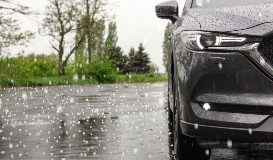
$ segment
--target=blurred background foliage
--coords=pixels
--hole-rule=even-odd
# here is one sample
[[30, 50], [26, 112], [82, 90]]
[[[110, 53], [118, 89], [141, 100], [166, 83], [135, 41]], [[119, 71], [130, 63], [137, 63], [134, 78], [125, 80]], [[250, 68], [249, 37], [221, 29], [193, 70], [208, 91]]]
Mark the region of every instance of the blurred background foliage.
[[[22, 14], [26, 16], [31, 14], [31, 9], [27, 6], [23, 6], [16, 1], [10, 0], [14, 6], [11, 7], [3, 1], [0, 5], [0, 22], [6, 22], [0, 24], [0, 38], [0, 86], [13, 86], [48, 85], [71, 84], [103, 83], [134, 82], [167, 81], [167, 76], [158, 74], [158, 67], [150, 62], [149, 54], [145, 50], [144, 44], [140, 43], [137, 50], [132, 48], [128, 54], [124, 53], [121, 47], [117, 45], [118, 39], [116, 22], [108, 17], [106, 10], [107, 1], [101, 0], [50, 0], [45, 13], [43, 22], [39, 28], [40, 34], [51, 37], [50, 43], [54, 52], [47, 55], [41, 55], [37, 54], [25, 55], [22, 54], [15, 57], [5, 56], [1, 54], [7, 51], [10, 46], [26, 45], [35, 34], [28, 31], [21, 31], [20, 27], [17, 20], [10, 17], [10, 14]], [[170, 27], [168, 24], [166, 32], [170, 32]], [[166, 46], [165, 40], [163, 46]]]

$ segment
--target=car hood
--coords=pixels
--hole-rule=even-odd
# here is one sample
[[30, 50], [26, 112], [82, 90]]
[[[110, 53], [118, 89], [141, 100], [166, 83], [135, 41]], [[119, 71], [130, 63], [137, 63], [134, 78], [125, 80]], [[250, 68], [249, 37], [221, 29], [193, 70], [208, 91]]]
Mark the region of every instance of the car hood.
[[218, 8], [197, 8], [188, 10], [187, 15], [193, 19], [198, 22], [198, 26], [199, 30], [206, 31], [228, 32], [240, 34], [245, 34], [261, 36], [272, 33], [273, 29], [273, 1], [272, 3], [258, 4], [254, 5], [238, 6]]

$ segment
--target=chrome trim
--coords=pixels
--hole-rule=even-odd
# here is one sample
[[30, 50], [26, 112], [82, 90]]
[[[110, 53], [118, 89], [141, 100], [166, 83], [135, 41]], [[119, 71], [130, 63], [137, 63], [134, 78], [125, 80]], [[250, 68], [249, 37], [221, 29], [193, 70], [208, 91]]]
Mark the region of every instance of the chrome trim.
[[267, 72], [271, 76], [273, 76], [273, 66], [269, 63], [266, 60], [261, 54], [258, 50], [258, 47], [260, 43], [251, 43], [253, 44], [248, 44], [243, 46], [233, 47], [208, 47], [208, 49], [213, 50], [220, 50], [233, 51], [237, 51], [247, 53], [247, 56], [253, 60], [254, 61]]
[[219, 46], [223, 43], [230, 42], [240, 42], [238, 43], [243, 42], [248, 38], [242, 37], [225, 37], [217, 36], [216, 39], [216, 44], [214, 45]]

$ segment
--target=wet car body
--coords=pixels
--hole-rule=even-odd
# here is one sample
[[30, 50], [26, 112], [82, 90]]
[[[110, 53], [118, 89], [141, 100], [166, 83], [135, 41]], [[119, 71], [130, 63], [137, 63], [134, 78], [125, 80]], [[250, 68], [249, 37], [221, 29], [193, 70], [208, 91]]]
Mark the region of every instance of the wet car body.
[[[238, 5], [205, 7], [194, 7], [194, 0], [187, 0], [181, 17], [173, 16], [174, 14], [165, 14], [164, 9], [176, 11], [175, 1], [171, 1], [160, 4], [156, 7], [157, 16], [161, 18], [170, 19], [174, 24], [173, 32], [169, 40], [168, 49], [169, 102], [171, 121], [174, 121], [177, 112], [178, 121], [172, 124], [179, 123], [178, 128], [181, 129], [181, 136], [184, 138], [193, 138], [203, 147], [211, 148], [220, 146], [229, 147], [231, 142], [241, 144], [239, 143], [273, 142], [273, 119], [272, 115], [273, 109], [273, 30], [273, 1], [263, 0], [251, 3], [243, 3]], [[201, 38], [201, 45], [197, 43], [200, 48], [194, 47], [193, 43], [188, 43], [189, 39], [194, 39], [196, 34], [197, 39], [205, 35], [208, 40], [213, 34], [213, 44], [205, 45]], [[217, 38], [227, 42], [226, 44], [217, 43]], [[175, 136], [175, 140], [179, 136]]]

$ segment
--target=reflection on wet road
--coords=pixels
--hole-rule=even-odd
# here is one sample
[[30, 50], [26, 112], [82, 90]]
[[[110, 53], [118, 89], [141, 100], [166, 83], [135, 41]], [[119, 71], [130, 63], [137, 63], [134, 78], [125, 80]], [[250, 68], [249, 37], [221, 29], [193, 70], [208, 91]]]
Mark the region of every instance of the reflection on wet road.
[[1, 116], [0, 127], [0, 159], [87, 159], [110, 160], [125, 159], [123, 160], [146, 159], [169, 159], [168, 155], [168, 133], [167, 116], [165, 107], [166, 89], [166, 83], [160, 83], [156, 84], [140, 84], [128, 85], [124, 84], [114, 85], [88, 86], [69, 86], [26, 88], [9, 88], [1, 89], [0, 94]]
[[[157, 83], [155, 84], [132, 84], [77, 86], [62, 86], [30, 88], [8, 88], [0, 89], [0, 110], [1, 114], [0, 125], [0, 159], [31, 159], [38, 160], [59, 159], [63, 160], [68, 159], [85, 159], [108, 160], [144, 160], [148, 159], [159, 160], [170, 160], [169, 150], [167, 116], [166, 104], [167, 92], [167, 83]], [[271, 152], [260, 151], [238, 150], [217, 149], [212, 151], [212, 160], [225, 159], [270, 159], [273, 155]], [[273, 149], [273, 147], [268, 147], [267, 150]]]

